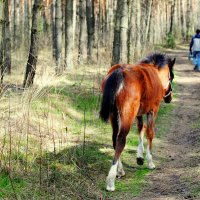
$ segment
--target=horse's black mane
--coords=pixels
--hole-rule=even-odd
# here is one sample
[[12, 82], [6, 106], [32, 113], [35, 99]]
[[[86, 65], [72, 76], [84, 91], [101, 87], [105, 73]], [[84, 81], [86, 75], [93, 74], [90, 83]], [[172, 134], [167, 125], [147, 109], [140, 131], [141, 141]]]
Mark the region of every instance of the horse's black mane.
[[142, 63], [149, 64], [153, 64], [159, 68], [163, 67], [168, 64], [169, 64], [170, 60], [170, 58], [166, 55], [162, 53], [155, 53], [151, 54], [139, 62]]

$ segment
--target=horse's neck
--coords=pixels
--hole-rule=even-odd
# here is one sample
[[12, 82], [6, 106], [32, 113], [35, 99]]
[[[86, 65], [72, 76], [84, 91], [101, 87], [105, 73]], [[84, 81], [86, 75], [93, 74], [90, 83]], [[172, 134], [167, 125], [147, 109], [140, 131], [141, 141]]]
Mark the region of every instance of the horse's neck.
[[169, 71], [168, 67], [164, 67], [160, 69], [159, 68], [158, 75], [163, 87], [163, 89], [165, 89], [167, 84], [168, 84], [169, 80]]

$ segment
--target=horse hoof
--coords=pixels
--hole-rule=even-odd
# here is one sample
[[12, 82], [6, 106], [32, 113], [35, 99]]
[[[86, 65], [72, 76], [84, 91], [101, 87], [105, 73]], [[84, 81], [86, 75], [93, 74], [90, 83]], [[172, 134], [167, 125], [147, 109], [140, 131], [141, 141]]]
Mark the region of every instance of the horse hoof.
[[144, 163], [144, 158], [140, 157], [138, 157], [137, 160], [137, 164], [139, 165], [143, 165]]
[[106, 190], [110, 192], [116, 191], [115, 190], [115, 188], [116, 187], [112, 186], [107, 185]]
[[119, 171], [121, 172], [117, 172], [117, 176], [116, 174], [117, 178], [121, 179], [120, 178], [124, 176], [125, 176], [125, 172], [123, 171]]
[[152, 163], [151, 162], [148, 166], [148, 168], [152, 170], [155, 169], [155, 165]]

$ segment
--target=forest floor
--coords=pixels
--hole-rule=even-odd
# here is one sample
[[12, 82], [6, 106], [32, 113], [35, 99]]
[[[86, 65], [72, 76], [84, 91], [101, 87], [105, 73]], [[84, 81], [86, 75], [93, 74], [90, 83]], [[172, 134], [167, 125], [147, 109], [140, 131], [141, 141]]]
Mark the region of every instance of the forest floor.
[[175, 78], [173, 86], [174, 100], [169, 104], [161, 103], [155, 127], [156, 131], [155, 138], [153, 142], [153, 159], [157, 169], [153, 170], [148, 170], [146, 160], [143, 166], [137, 166], [136, 161], [136, 153], [138, 142], [138, 136], [135, 123], [127, 137], [126, 146], [122, 155], [122, 160], [126, 174], [122, 179], [116, 179], [116, 192], [109, 192], [105, 191], [105, 182], [113, 157], [113, 151], [111, 139], [111, 125], [100, 122], [99, 111], [101, 96], [100, 84], [110, 65], [104, 62], [90, 66], [85, 65], [66, 72], [61, 76], [55, 76], [49, 49], [40, 52], [37, 69], [37, 75], [33, 86], [25, 91], [20, 87], [24, 74], [23, 70], [26, 60], [20, 51], [13, 54], [13, 70], [12, 75], [4, 77], [5, 88], [1, 91], [0, 106], [1, 110], [0, 117], [0, 199], [56, 199], [89, 200], [93, 199], [106, 200], [161, 200], [200, 199], [200, 90], [200, 72], [193, 72], [193, 66], [187, 57], [188, 51], [186, 46], [182, 45], [173, 50], [162, 50], [172, 57], [176, 57], [175, 72]]
[[174, 104], [174, 108], [170, 115], [170, 125], [167, 133], [162, 137], [162, 143], [157, 144], [154, 150], [155, 155], [154, 158], [158, 155], [166, 159], [162, 162], [158, 162], [156, 170], [146, 177], [148, 185], [139, 196], [133, 199], [152, 200], [168, 200], [191, 199], [200, 199], [200, 182], [199, 184], [200, 176], [200, 72], [193, 72], [193, 66], [187, 57], [188, 48], [184, 46], [179, 46], [174, 50], [167, 51], [166, 53], [172, 56], [176, 57], [176, 64], [174, 69], [175, 73], [176, 91], [176, 96], [172, 104]]

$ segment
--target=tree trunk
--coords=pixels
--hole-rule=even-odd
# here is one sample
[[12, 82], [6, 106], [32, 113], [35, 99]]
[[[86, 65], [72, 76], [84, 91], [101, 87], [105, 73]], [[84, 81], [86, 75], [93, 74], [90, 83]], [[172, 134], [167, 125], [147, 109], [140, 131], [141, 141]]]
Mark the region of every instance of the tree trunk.
[[147, 16], [146, 28], [145, 35], [145, 40], [144, 38], [145, 46], [146, 46], [149, 34], [150, 34], [149, 29], [150, 31], [150, 24], [151, 16], [152, 8], [153, 0], [149, 0], [149, 3], [147, 7], [148, 7], [147, 11], [148, 9]]
[[174, 34], [174, 29], [175, 23], [174, 25], [175, 11], [175, 7], [176, 3], [175, 5], [175, 0], [174, 1], [173, 3], [172, 1], [171, 9], [171, 13], [170, 26], [169, 34]]
[[19, 0], [12, 0], [14, 1], [13, 16], [14, 14], [13, 18], [14, 22], [13, 20], [13, 49], [15, 49], [19, 48], [20, 44], [20, 30], [19, 32], [20, 28], [20, 4]]
[[57, 66], [56, 72], [59, 73], [60, 73], [61, 69], [61, 62], [62, 46], [62, 15], [61, 4], [61, 0], [56, 0], [55, 9], [55, 35], [56, 51], [55, 57], [56, 61], [56, 68]]
[[3, 81], [3, 73], [4, 69], [3, 64], [3, 35], [2, 37], [3, 29], [4, 19], [3, 15], [4, 11], [3, 13], [4, 7], [4, 2], [2, 1], [0, 1], [0, 62], [1, 78], [1, 85]]
[[42, 0], [34, 0], [34, 3], [32, 11], [32, 20], [31, 37], [31, 41], [30, 48], [27, 65], [26, 68], [25, 76], [23, 84], [23, 87], [28, 87], [32, 85], [34, 80], [36, 69], [37, 60], [38, 56], [38, 19], [39, 10], [41, 6]]
[[187, 0], [187, 13], [186, 24], [187, 30], [186, 37], [188, 41], [191, 37], [193, 33], [193, 24], [192, 15], [193, 13], [192, 0]]
[[89, 63], [92, 62], [93, 47], [94, 41], [95, 26], [94, 9], [94, 0], [86, 0], [86, 11], [87, 27], [87, 33], [88, 37], [87, 44], [87, 59]]
[[4, 71], [8, 73], [9, 75], [11, 72], [11, 49], [10, 30], [9, 12], [9, 9], [8, 0], [5, 0], [4, 13], [4, 26], [3, 30], [4, 29], [3, 33], [4, 49]]
[[104, 36], [106, 45], [107, 48], [111, 48], [112, 44], [111, 41], [113, 41], [113, 31], [112, 31], [114, 26], [113, 23], [114, 13], [114, 9], [115, 11], [113, 0], [109, 0], [111, 1], [106, 1], [106, 9], [105, 24]]
[[80, 0], [79, 3], [79, 16], [80, 20], [79, 24], [80, 22], [79, 36], [78, 57], [78, 62], [79, 64], [82, 63], [84, 57], [86, 52], [86, 43], [85, 43], [87, 35], [86, 37], [86, 33], [87, 31], [86, 22], [86, 7], [85, 0]]
[[29, 33], [30, 29], [29, 16], [30, 18], [29, 13], [30, 7], [29, 9], [30, 4], [29, 6], [29, 1], [25, 0], [24, 5], [24, 46], [27, 47], [29, 46], [29, 40], [30, 42], [29, 37], [30, 34]]
[[182, 38], [186, 39], [186, 21], [184, 7], [184, 2], [181, 0], [180, 2], [181, 6], [180, 4], [181, 9], [180, 7], [181, 11], [181, 20], [180, 18], [181, 22], [181, 28]]
[[48, 34], [48, 30], [49, 26], [47, 19], [47, 14], [46, 13], [47, 11], [46, 6], [47, 5], [43, 6], [42, 15], [43, 29], [44, 34], [47, 35]]
[[65, 62], [66, 68], [73, 68], [74, 64], [74, 58], [73, 54], [74, 48], [75, 30], [75, 21], [74, 23], [75, 18], [74, 16], [76, 12], [75, 13], [74, 7], [75, 9], [75, 1], [73, 0], [66, 0], [66, 4], [65, 19]]
[[136, 2], [136, 12], [135, 10], [136, 14], [136, 32], [135, 30], [136, 34], [136, 40], [135, 53], [135, 57], [137, 58], [140, 56], [141, 52], [141, 4], [140, 0], [135, 0]]
[[117, 9], [115, 22], [114, 37], [113, 48], [112, 65], [118, 63], [127, 63], [128, 53], [127, 38], [128, 40], [128, 4], [127, 0], [122, 0], [124, 1], [118, 0], [117, 3]]
[[129, 11], [130, 11], [129, 23], [128, 40], [128, 53], [129, 51], [128, 58], [128, 63], [133, 63], [134, 61], [135, 44], [136, 42], [136, 33], [135, 35], [136, 26], [135, 17], [136, 19], [135, 10], [135, 0], [131, 0], [130, 5]]
[[52, 32], [52, 49], [53, 51], [52, 52], [54, 60], [56, 57], [56, 41], [55, 37], [56, 38], [55, 34], [56, 30], [55, 25], [55, 10], [56, 10], [55, 8], [56, 0], [52, 0], [51, 9], [51, 24], [52, 22], [51, 26], [52, 30], [51, 28]]

